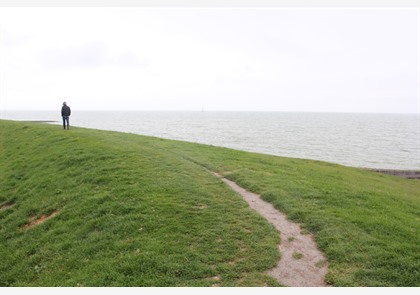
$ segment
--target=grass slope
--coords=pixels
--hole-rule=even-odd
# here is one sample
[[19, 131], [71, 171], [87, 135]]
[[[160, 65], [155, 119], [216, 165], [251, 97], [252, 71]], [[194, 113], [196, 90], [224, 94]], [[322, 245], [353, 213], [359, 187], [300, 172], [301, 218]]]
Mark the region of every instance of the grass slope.
[[[216, 171], [259, 194], [315, 235], [318, 245], [329, 258], [330, 268], [326, 281], [333, 286], [420, 286], [420, 233], [419, 229], [420, 207], [420, 181], [404, 179], [324, 162], [269, 156], [210, 146], [114, 132], [75, 128], [65, 131], [54, 125], [20, 122], [0, 121], [0, 286], [279, 286], [265, 271], [276, 264], [278, 259], [277, 246], [279, 238], [274, 228], [248, 207], [244, 201], [204, 168]], [[25, 228], [30, 220], [58, 214], [34, 227]]]

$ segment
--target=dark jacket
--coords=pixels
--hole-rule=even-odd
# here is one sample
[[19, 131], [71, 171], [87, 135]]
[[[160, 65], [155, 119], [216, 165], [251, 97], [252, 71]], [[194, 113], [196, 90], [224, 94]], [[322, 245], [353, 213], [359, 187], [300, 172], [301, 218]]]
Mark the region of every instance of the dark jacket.
[[69, 116], [71, 115], [71, 111], [70, 107], [69, 107], [66, 105], [64, 105], [61, 110], [61, 115], [64, 116]]

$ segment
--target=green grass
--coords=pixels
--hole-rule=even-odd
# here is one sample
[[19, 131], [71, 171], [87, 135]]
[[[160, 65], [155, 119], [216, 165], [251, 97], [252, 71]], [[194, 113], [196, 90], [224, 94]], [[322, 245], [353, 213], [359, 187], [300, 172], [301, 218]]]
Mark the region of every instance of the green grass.
[[[420, 286], [420, 181], [404, 179], [324, 162], [256, 154], [229, 149], [123, 133], [76, 128], [66, 131], [55, 125], [22, 122], [0, 121], [0, 229], [0, 286], [280, 286], [264, 272], [277, 264], [279, 256], [277, 252], [278, 234], [274, 228], [248, 206], [244, 200], [208, 171], [216, 171], [246, 188], [257, 193], [303, 226], [304, 230], [314, 234], [319, 246], [328, 258], [330, 268], [325, 281], [334, 286]], [[56, 211], [60, 214], [32, 228], [23, 228], [30, 220]]]

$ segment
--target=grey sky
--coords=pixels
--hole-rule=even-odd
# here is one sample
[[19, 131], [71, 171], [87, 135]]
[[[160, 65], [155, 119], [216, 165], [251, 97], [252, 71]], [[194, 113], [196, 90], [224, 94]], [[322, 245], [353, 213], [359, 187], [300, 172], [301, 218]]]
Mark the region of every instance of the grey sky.
[[75, 110], [202, 110], [275, 111], [379, 112], [415, 113], [419, 112], [419, 10], [414, 8], [363, 8], [359, 9], [349, 8], [330, 9], [326, 8], [209, 8], [83, 7], [61, 8], [54, 7], [16, 8], [0, 7], [0, 105], [1, 109], [27, 109], [31, 110], [58, 109], [65, 100]]

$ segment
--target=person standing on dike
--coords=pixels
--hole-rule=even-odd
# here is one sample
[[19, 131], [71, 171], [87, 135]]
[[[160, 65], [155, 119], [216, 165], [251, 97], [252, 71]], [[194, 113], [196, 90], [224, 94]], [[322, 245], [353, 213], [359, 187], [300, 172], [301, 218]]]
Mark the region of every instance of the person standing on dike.
[[69, 118], [71, 114], [71, 110], [69, 106], [67, 106], [66, 102], [63, 102], [63, 105], [61, 110], [61, 114], [63, 121], [63, 128], [66, 129], [66, 126], [68, 131], [69, 127]]

